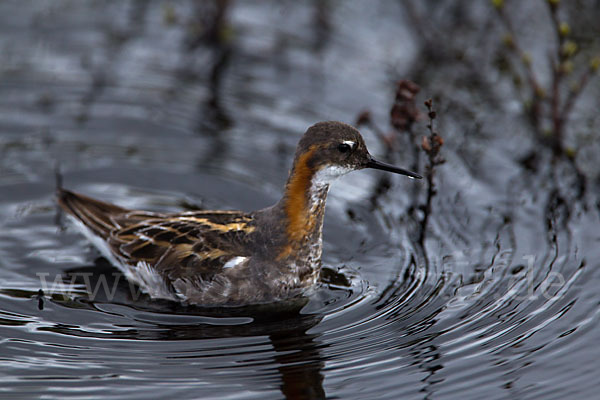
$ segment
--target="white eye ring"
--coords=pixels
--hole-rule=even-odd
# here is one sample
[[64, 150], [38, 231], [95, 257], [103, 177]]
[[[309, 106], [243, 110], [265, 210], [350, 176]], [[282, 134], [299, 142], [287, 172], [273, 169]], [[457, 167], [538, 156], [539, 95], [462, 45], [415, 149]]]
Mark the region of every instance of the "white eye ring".
[[352, 150], [353, 148], [354, 150], [354, 146], [357, 144], [353, 141], [348, 140], [344, 141], [342, 143], [350, 146]]

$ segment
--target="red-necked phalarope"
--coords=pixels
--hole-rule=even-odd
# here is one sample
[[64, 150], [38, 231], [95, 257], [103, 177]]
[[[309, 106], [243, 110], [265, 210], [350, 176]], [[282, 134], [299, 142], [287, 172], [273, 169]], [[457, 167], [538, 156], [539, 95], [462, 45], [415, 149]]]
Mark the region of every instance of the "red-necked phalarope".
[[199, 211], [175, 213], [161, 213], [131, 210], [97, 200], [62, 189], [58, 189], [58, 202], [107, 259], [122, 271], [128, 279], [136, 284], [153, 298], [163, 298], [201, 305], [242, 305], [273, 302], [297, 296], [316, 283], [320, 271], [322, 247], [322, 229], [326, 198], [330, 184], [335, 178], [355, 170], [371, 168], [402, 174], [419, 179], [420, 175], [375, 160], [369, 153], [360, 134], [355, 128], [341, 122], [320, 122], [309, 128], [299, 142], [282, 199], [273, 206], [255, 212], [225, 211]]

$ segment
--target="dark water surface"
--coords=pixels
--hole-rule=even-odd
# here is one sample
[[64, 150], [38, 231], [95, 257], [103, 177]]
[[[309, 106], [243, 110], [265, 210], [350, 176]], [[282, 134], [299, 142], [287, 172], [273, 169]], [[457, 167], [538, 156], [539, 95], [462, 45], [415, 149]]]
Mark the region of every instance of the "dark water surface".
[[[211, 29], [220, 12], [208, 2], [83, 2], [65, 0], [48, 2], [2, 1], [0, 14], [0, 398], [200, 398], [485, 399], [597, 398], [599, 389], [600, 222], [598, 117], [599, 81], [592, 81], [576, 106], [567, 141], [578, 150], [576, 164], [551, 158], [551, 152], [533, 140], [510, 80], [495, 67], [500, 31], [488, 2], [295, 2], [236, 1], [227, 10], [225, 24]], [[425, 247], [417, 239], [419, 212], [408, 213], [424, 201], [424, 183], [393, 176], [390, 188], [374, 200], [373, 194], [381, 173], [366, 170], [346, 176], [331, 188], [325, 224], [322, 285], [303, 303], [238, 310], [209, 310], [150, 300], [138, 292], [59, 216], [53, 198], [55, 164], [59, 161], [66, 187], [128, 207], [143, 209], [222, 208], [253, 210], [277, 201], [300, 133], [316, 121], [336, 119], [352, 123], [361, 109], [370, 108], [374, 120], [387, 130], [388, 112], [397, 78], [410, 78], [422, 86], [423, 98], [435, 96], [447, 163], [439, 167]], [[545, 36], [544, 21], [533, 1], [516, 14], [531, 43]], [[394, 162], [409, 168], [415, 161], [404, 137]], [[383, 154], [383, 147], [372, 129], [362, 130], [373, 155]], [[527, 168], [519, 160], [535, 151], [535, 169]], [[545, 48], [535, 53], [544, 80]], [[580, 24], [595, 20], [582, 14]], [[424, 123], [415, 130], [426, 135]]]

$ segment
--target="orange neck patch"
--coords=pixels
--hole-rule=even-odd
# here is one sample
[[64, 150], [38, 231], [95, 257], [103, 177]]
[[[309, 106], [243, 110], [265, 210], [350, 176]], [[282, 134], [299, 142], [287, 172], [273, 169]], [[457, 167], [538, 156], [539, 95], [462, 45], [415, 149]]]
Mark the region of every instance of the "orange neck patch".
[[286, 186], [285, 201], [285, 211], [287, 216], [288, 222], [287, 232], [290, 239], [295, 241], [299, 240], [308, 233], [311, 223], [308, 207], [308, 195], [312, 179], [315, 172], [309, 167], [308, 162], [316, 150], [316, 147], [311, 147], [308, 151], [300, 156], [294, 166], [293, 172]]

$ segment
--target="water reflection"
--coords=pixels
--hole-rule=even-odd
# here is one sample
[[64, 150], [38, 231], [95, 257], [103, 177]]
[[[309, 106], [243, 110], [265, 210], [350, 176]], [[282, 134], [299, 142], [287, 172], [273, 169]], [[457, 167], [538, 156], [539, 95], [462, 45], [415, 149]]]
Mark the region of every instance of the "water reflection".
[[[51, 296], [63, 306], [88, 309], [102, 312], [102, 304], [121, 304], [143, 313], [132, 319], [149, 327], [105, 329], [100, 336], [97, 331], [88, 331], [82, 326], [62, 324], [40, 327], [39, 330], [77, 337], [105, 338], [128, 340], [160, 341], [241, 338], [269, 338], [263, 345], [272, 345], [273, 353], [271, 363], [279, 373], [280, 389], [285, 398], [302, 399], [325, 398], [322, 371], [324, 364], [319, 348], [319, 335], [306, 333], [321, 321], [323, 315], [302, 314], [301, 310], [308, 300], [302, 299], [283, 304], [235, 308], [208, 308], [185, 306], [174, 302], [153, 300], [140, 292], [138, 288], [127, 282], [123, 275], [102, 258], [98, 258], [93, 266], [83, 266], [66, 271], [62, 281], [70, 288], [92, 288], [84, 291], [87, 296]], [[256, 363], [250, 351], [248, 358], [239, 357], [236, 361], [240, 368], [251, 367]], [[31, 293], [12, 292], [13, 297], [31, 297]], [[173, 356], [177, 359], [193, 359], [202, 355]], [[185, 323], [186, 319], [197, 323]]]

